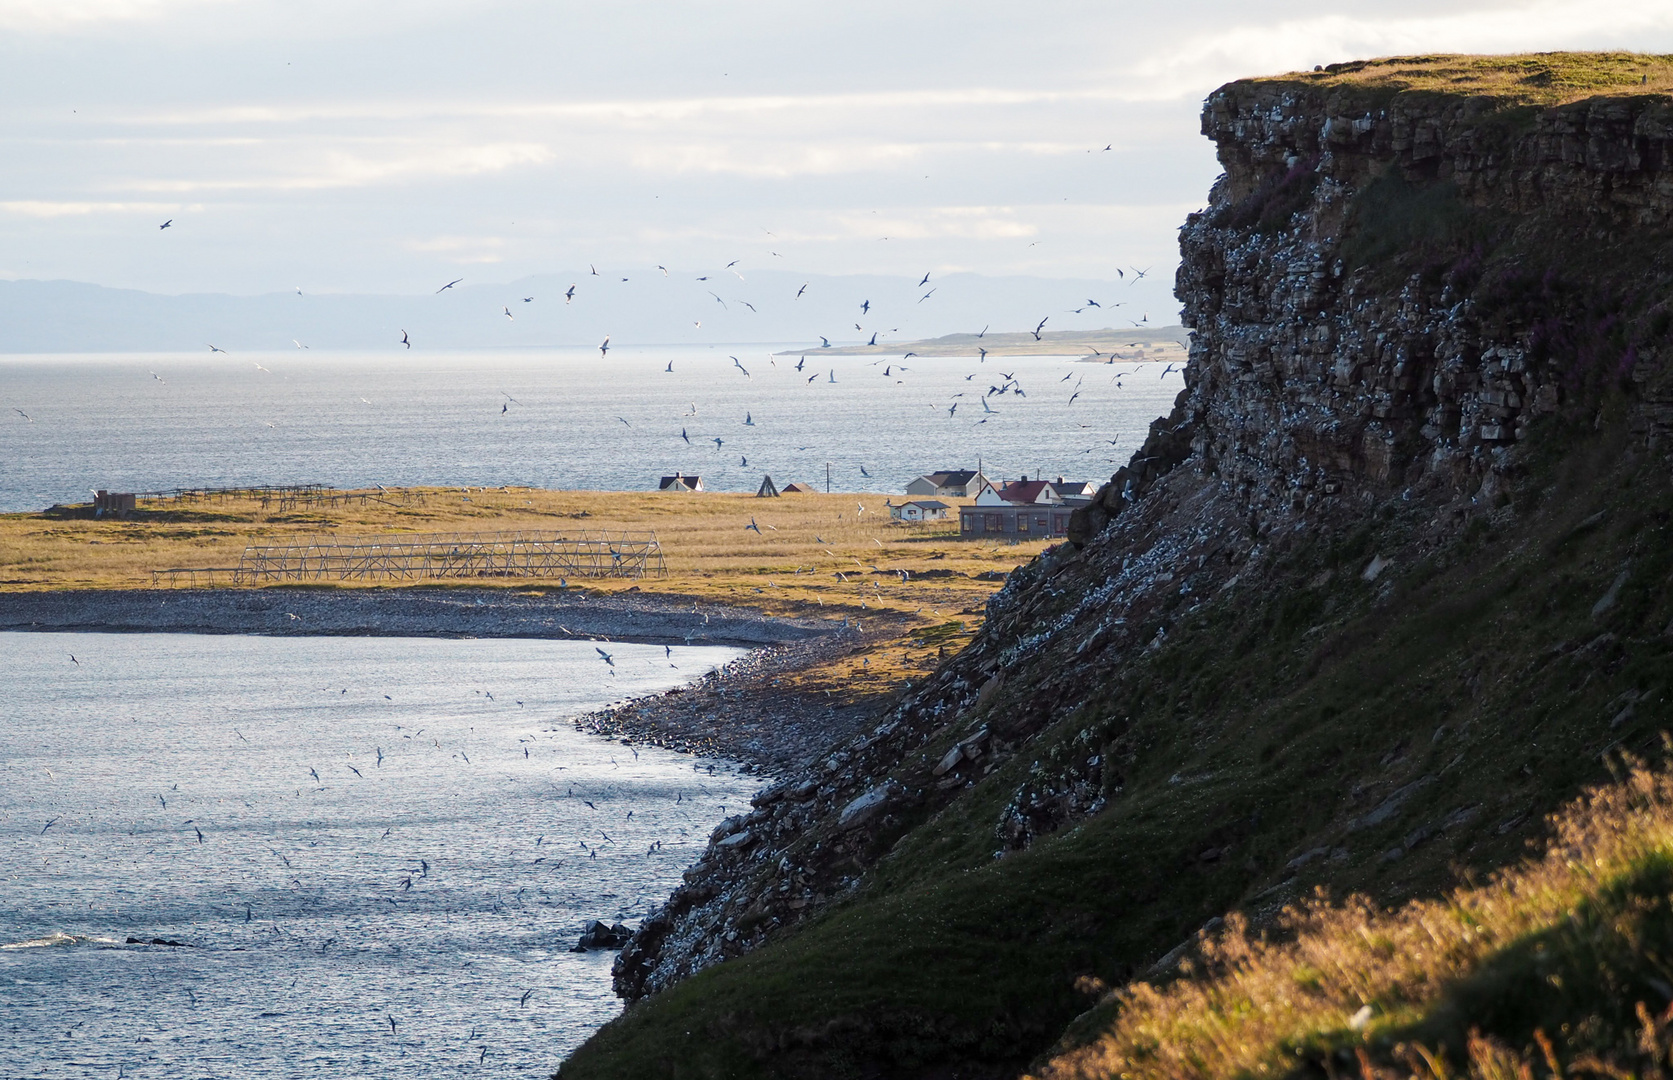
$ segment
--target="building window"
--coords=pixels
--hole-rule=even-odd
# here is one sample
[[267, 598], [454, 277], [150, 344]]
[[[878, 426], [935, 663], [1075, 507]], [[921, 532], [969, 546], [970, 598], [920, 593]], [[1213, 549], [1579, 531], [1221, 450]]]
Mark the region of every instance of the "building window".
[[984, 515], [984, 531], [996, 533], [1003, 531], [1004, 518], [1001, 514], [990, 513]]
[[1020, 533], [1025, 533], [1029, 531], [1029, 519], [1027, 514], [1024, 512], [1016, 514], [1016, 531]]

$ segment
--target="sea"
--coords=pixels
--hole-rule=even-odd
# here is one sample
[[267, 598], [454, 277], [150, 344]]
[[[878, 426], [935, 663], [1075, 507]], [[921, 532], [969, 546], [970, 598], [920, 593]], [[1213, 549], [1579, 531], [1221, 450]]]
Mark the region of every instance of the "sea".
[[734, 648], [614, 644], [610, 667], [586, 641], [0, 633], [6, 692], [0, 703], [0, 1078], [548, 1075], [592, 1031], [621, 1010], [610, 989], [611, 951], [570, 952], [588, 919], [634, 924], [664, 901], [722, 816], [742, 810], [761, 781], [727, 764], [581, 734], [568, 721], [579, 712], [623, 697], [657, 692], [700, 676], [739, 654]]
[[54, 355], [0, 355], [0, 512], [89, 501], [93, 490], [157, 492], [181, 488], [310, 483], [340, 487], [441, 485], [644, 491], [675, 472], [700, 476], [710, 490], [755, 491], [764, 477], [839, 491], [900, 492], [913, 477], [939, 469], [982, 467], [988, 476], [1103, 481], [1139, 447], [1151, 420], [1168, 414], [1184, 378], [1178, 365], [1082, 362], [1071, 357], [935, 358], [888, 356], [775, 355], [781, 345], [704, 346], [527, 349], [437, 353], [419, 351]]
[[[721, 818], [742, 808], [760, 781], [736, 766], [577, 733], [570, 719], [609, 702], [690, 682], [739, 654], [724, 648], [611, 645], [612, 667], [591, 642], [203, 635], [0, 634], [0, 1078], [544, 1075], [621, 1007], [610, 988], [611, 952], [569, 952], [588, 919], [636, 923], [665, 900]], [[0, 512], [88, 501], [91, 492], [285, 484], [495, 486], [647, 491], [678, 470], [717, 490], [754, 491], [765, 475], [838, 491], [900, 492], [910, 478], [945, 467], [1099, 482], [1131, 455], [1183, 386], [1178, 367], [1053, 357], [949, 358], [777, 355], [778, 346], [367, 352], [0, 355]]]

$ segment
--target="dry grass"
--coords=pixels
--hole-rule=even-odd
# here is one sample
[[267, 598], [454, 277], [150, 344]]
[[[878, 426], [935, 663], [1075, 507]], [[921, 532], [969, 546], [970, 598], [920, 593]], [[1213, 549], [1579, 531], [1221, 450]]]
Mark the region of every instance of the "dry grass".
[[[1368, 1080], [1410, 1077], [1438, 1080], [1458, 1071], [1476, 1077], [1529, 1077], [1548, 1074], [1667, 1075], [1671, 1011], [1655, 1017], [1642, 1001], [1673, 999], [1673, 912], [1673, 775], [1636, 766], [1620, 782], [1592, 790], [1552, 819], [1554, 837], [1544, 855], [1478, 886], [1384, 913], [1358, 897], [1338, 907], [1322, 898], [1287, 912], [1276, 943], [1258, 940], [1234, 917], [1222, 937], [1200, 941], [1199, 972], [1161, 988], [1140, 982], [1116, 992], [1103, 1005], [1117, 1013], [1097, 1039], [1055, 1058], [1040, 1073], [1049, 1080], [1097, 1077], [1209, 1077], [1360, 1074]], [[1448, 1056], [1447, 1040], [1465, 1053]]]
[[[385, 533], [552, 529], [576, 532], [655, 531], [666, 555], [668, 576], [638, 580], [588, 580], [585, 587], [601, 592], [638, 591], [747, 605], [771, 615], [850, 617], [890, 631], [828, 669], [803, 674], [820, 687], [840, 687], [846, 697], [882, 692], [933, 666], [940, 654], [961, 647], [980, 625], [983, 605], [1001, 582], [975, 576], [994, 571], [1004, 573], [1038, 554], [1045, 542], [1010, 544], [959, 540], [956, 522], [912, 527], [890, 522], [885, 502], [903, 496], [811, 494], [765, 499], [734, 493], [668, 494], [502, 489], [415, 489], [404, 504], [369, 500], [285, 510], [249, 498], [143, 503], [134, 520], [47, 517], [40, 514], [0, 514], [0, 590], [150, 588], [155, 568], [235, 566], [246, 544], [294, 542], [324, 532], [340, 537]], [[523, 581], [450, 583], [528, 590], [555, 583]]]
[[1553, 105], [1595, 96], [1673, 93], [1673, 56], [1624, 52], [1554, 52], [1510, 55], [1423, 55], [1385, 58], [1330, 65], [1322, 71], [1300, 72], [1251, 81], [1298, 83], [1317, 88], [1339, 87], [1391, 92], [1426, 92], [1491, 97], [1515, 104]]

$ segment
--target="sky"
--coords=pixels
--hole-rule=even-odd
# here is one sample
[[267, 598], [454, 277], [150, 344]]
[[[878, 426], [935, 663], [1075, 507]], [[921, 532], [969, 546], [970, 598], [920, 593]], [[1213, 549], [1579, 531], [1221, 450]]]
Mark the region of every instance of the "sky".
[[1071, 0], [636, 3], [497, 0], [0, 0], [0, 279], [67, 279], [158, 292], [423, 294], [456, 277], [478, 284], [595, 267], [606, 273], [775, 269], [814, 273], [1038, 275], [1106, 280], [1151, 267], [1144, 304], [1167, 308], [1178, 224], [1202, 203], [1219, 168], [1197, 125], [1201, 98], [1228, 79], [1399, 52], [1602, 48], [1673, 52], [1673, 0], [1406, 0], [1400, 3]]

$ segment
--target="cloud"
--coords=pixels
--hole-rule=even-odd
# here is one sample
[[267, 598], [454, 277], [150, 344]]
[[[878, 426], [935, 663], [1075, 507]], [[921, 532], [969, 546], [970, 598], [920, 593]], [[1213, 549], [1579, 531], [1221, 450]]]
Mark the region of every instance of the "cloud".
[[505, 238], [495, 236], [438, 236], [423, 240], [409, 240], [403, 245], [407, 250], [419, 253], [441, 255], [451, 262], [462, 264], [489, 264], [503, 261], [502, 251], [506, 246]]
[[162, 20], [182, 13], [182, 9], [224, 2], [224, 0], [0, 0], [0, 29], [21, 31], [54, 32], [73, 31], [108, 23]]
[[470, 177], [550, 162], [556, 155], [546, 144], [528, 142], [469, 144], [439, 142], [424, 146], [421, 140], [389, 140], [383, 155], [366, 152], [367, 140], [353, 140], [360, 153], [334, 149], [328, 140], [311, 140], [294, 147], [282, 141], [263, 142], [264, 149], [284, 155], [284, 161], [264, 161], [260, 157], [244, 159], [245, 169], [263, 174], [255, 178], [161, 179], [133, 179], [112, 181], [105, 186], [119, 190], [178, 193], [249, 191], [298, 191], [364, 187], [416, 179]]
[[50, 218], [109, 213], [139, 213], [152, 214], [177, 213], [183, 211], [179, 203], [148, 202], [12, 200], [0, 202], [0, 212], [29, 217]]

